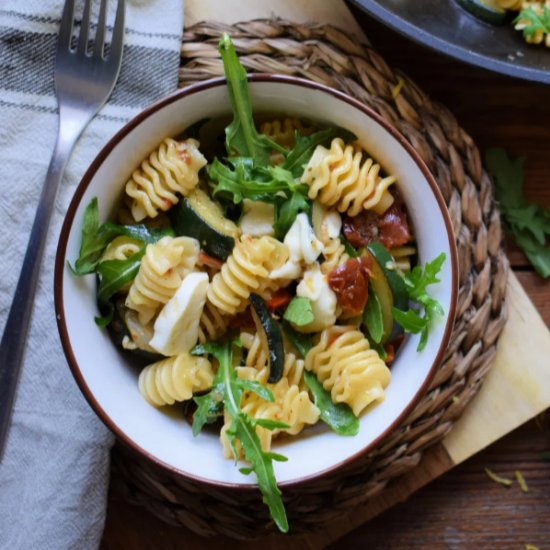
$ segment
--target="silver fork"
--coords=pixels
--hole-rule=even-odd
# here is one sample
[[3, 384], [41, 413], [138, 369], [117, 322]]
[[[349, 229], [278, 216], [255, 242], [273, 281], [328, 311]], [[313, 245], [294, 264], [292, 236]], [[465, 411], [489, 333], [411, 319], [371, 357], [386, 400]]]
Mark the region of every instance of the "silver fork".
[[74, 0], [66, 0], [63, 12], [58, 39], [55, 67], [55, 87], [59, 110], [59, 122], [57, 139], [38, 205], [22, 267], [0, 345], [0, 461], [5, 446], [18, 379], [23, 357], [40, 267], [56, 193], [68, 159], [79, 136], [111, 94], [120, 70], [123, 47], [125, 0], [118, 0], [115, 23], [108, 55], [105, 57], [105, 45], [107, 10], [107, 0], [101, 0], [99, 16], [93, 50], [88, 53], [91, 18], [91, 0], [85, 2], [80, 32], [76, 49], [71, 49], [74, 21]]

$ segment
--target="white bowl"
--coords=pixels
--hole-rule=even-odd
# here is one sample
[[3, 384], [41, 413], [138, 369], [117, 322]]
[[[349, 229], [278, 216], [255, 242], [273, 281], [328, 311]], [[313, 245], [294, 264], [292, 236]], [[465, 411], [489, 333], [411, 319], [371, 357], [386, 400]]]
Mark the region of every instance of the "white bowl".
[[[59, 331], [68, 362], [83, 393], [100, 418], [122, 440], [140, 453], [172, 471], [196, 480], [234, 487], [255, 484], [254, 476], [243, 476], [230, 460], [224, 459], [217, 435], [204, 432], [195, 438], [185, 419], [151, 407], [138, 392], [138, 372], [113, 344], [106, 331], [95, 326], [94, 316], [98, 314], [95, 294], [96, 282], [93, 276], [75, 277], [67, 267], [67, 262], [73, 263], [78, 256], [84, 210], [93, 197], [98, 197], [101, 221], [106, 220], [132, 171], [166, 136], [175, 136], [197, 121], [231, 113], [224, 79], [215, 79], [180, 91], [154, 104], [128, 123], [101, 151], [79, 184], [64, 221], [56, 260], [55, 301]], [[258, 75], [250, 77], [250, 92], [255, 112], [279, 113], [301, 117], [329, 125], [338, 125], [355, 133], [362, 144], [387, 172], [395, 175], [417, 238], [420, 263], [432, 260], [443, 251], [448, 256], [441, 273], [442, 282], [431, 287], [433, 295], [442, 305], [447, 315], [431, 330], [427, 345], [421, 353], [416, 352], [418, 336], [406, 337], [391, 368], [392, 378], [385, 399], [362, 416], [358, 436], [342, 437], [328, 430], [314, 430], [311, 435], [289, 439], [279, 448], [289, 461], [274, 464], [278, 482], [281, 486], [302, 482], [334, 470], [371, 449], [404, 419], [424, 393], [442, 358], [451, 333], [457, 295], [457, 258], [454, 237], [444, 201], [428, 169], [404, 137], [378, 115], [356, 100], [321, 85], [292, 77]]]

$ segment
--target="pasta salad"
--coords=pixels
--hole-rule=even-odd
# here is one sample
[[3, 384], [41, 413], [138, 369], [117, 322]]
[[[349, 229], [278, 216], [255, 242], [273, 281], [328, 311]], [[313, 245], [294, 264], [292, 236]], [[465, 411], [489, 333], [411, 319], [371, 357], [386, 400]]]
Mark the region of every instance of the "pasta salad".
[[100, 224], [97, 199], [90, 201], [84, 216], [80, 254], [72, 269], [76, 275], [97, 274], [98, 326], [107, 327], [115, 342], [141, 366], [136, 388], [153, 407], [182, 404], [196, 436], [208, 426], [219, 431], [222, 450], [226, 457], [247, 462], [243, 474], [253, 473], [277, 527], [286, 533], [288, 524], [272, 463], [286, 458], [271, 449], [275, 440], [294, 436], [320, 422], [344, 437], [359, 433], [359, 417], [383, 399], [391, 378], [390, 367], [406, 332], [420, 334], [418, 350], [424, 349], [434, 317], [444, 314], [440, 305], [425, 289], [435, 282], [446, 256], [442, 254], [424, 266], [418, 265], [414, 234], [394, 176], [385, 173], [350, 131], [288, 116], [253, 113], [246, 75], [227, 34], [219, 42], [233, 115], [220, 136], [220, 121], [202, 121], [179, 136], [165, 138], [135, 170], [127, 181], [114, 220]]

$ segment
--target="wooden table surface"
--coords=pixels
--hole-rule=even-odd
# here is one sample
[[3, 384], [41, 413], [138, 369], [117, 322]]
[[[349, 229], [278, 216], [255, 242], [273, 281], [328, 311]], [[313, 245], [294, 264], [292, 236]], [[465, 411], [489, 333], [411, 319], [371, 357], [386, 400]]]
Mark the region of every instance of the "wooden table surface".
[[[416, 493], [413, 497], [359, 528], [331, 546], [332, 549], [366, 548], [379, 549], [429, 548], [470, 549], [524, 549], [526, 544], [536, 545], [540, 550], [550, 549], [550, 462], [542, 459], [542, 453], [550, 450], [550, 418], [540, 418], [525, 425]], [[508, 78], [465, 65], [414, 44], [354, 10], [369, 39], [391, 66], [400, 67], [435, 99], [445, 104], [474, 139], [482, 151], [491, 146], [503, 147], [511, 156], [527, 156], [525, 185], [527, 197], [550, 209], [550, 87]], [[102, 547], [106, 550], [125, 549], [180, 549], [217, 547], [198, 536], [189, 536], [187, 532], [164, 524], [146, 511], [128, 504], [112, 490], [109, 496], [109, 505]], [[507, 250], [513, 269], [548, 326], [550, 322], [550, 284], [536, 275], [519, 249], [508, 241]], [[522, 472], [530, 489], [523, 493], [516, 482], [512, 488], [506, 488], [490, 480], [484, 472], [485, 466], [511, 479], [516, 469]]]

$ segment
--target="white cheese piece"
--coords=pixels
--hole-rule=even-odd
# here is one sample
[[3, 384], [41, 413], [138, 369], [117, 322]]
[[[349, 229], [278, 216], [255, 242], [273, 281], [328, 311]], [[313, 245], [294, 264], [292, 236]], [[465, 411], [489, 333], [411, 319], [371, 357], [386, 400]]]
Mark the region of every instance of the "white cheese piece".
[[209, 279], [207, 273], [197, 272], [188, 274], [183, 280], [181, 285], [172, 298], [168, 301], [160, 312], [154, 324], [154, 335], [148, 344], [164, 356], [173, 356], [184, 352], [188, 352], [196, 345], [198, 338], [199, 323], [205, 302]]
[[284, 241], [288, 248], [290, 255], [290, 259], [297, 263], [303, 260], [305, 264], [312, 264], [324, 250], [321, 242], [317, 239], [313, 230], [305, 213], [299, 213], [286, 235]]
[[301, 265], [291, 260], [289, 260], [280, 267], [270, 272], [269, 278], [274, 280], [281, 279], [295, 279], [299, 278], [302, 272]]
[[299, 327], [293, 327], [298, 331], [307, 333], [320, 331], [334, 324], [336, 320], [337, 298], [335, 294], [330, 287], [324, 275], [321, 273], [319, 263], [316, 262], [305, 272], [302, 281], [298, 284], [295, 295], [308, 298], [311, 302], [314, 318], [312, 322], [307, 325]]
[[260, 201], [253, 201], [248, 199], [244, 199], [243, 204], [243, 214], [240, 220], [239, 225], [242, 233], [256, 237], [260, 237], [266, 235], [274, 236], [274, 230], [273, 226], [275, 217], [275, 210], [273, 204]]
[[328, 239], [333, 239], [339, 237], [341, 231], [342, 225], [342, 220], [339, 212], [335, 211], [328, 211], [324, 217], [322, 223], [322, 232], [327, 235]]

